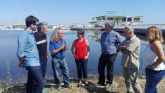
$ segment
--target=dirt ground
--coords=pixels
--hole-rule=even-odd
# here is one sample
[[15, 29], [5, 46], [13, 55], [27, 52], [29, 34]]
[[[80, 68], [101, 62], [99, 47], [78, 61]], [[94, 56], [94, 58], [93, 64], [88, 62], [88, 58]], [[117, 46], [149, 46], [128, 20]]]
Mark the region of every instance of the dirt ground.
[[[62, 87], [61, 89], [57, 90], [54, 86], [54, 84], [50, 82], [46, 84], [44, 89], [43, 92], [44, 93], [126, 93], [126, 89], [124, 81], [124, 78], [120, 76], [121, 77], [115, 77], [114, 80], [113, 84], [109, 87], [106, 88], [106, 87], [97, 86], [96, 83], [97, 83], [97, 79], [92, 79], [92, 78], [87, 81], [89, 81], [89, 85], [84, 86], [80, 87], [77, 87], [77, 81], [73, 79], [72, 81], [71, 79], [71, 83], [72, 87], [70, 88], [66, 88]], [[0, 92], [1, 93], [25, 93], [25, 85], [19, 85], [8, 89], [7, 91], [3, 92], [2, 91], [1, 89]], [[160, 83], [158, 86], [158, 93], [165, 93], [165, 77]], [[145, 84], [145, 78], [143, 77], [139, 77], [139, 82], [143, 90], [144, 90]]]

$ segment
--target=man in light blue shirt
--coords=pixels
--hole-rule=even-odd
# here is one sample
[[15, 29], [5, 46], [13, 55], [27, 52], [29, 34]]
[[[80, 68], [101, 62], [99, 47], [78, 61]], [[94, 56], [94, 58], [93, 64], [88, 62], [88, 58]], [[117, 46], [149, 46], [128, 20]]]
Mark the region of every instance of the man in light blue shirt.
[[106, 66], [107, 66], [107, 78], [106, 85], [111, 85], [113, 81], [113, 66], [117, 53], [117, 49], [118, 45], [122, 43], [123, 39], [120, 35], [120, 34], [114, 31], [113, 28], [114, 24], [112, 23], [106, 23], [105, 26], [105, 31], [102, 33], [101, 38], [101, 42], [100, 40], [101, 46], [101, 55], [99, 59], [98, 69], [99, 75], [99, 79], [98, 84], [101, 85], [105, 85], [105, 75], [104, 71]]
[[39, 56], [37, 48], [35, 39], [33, 35], [33, 31], [35, 31], [37, 26], [37, 22], [39, 21], [36, 17], [32, 16], [28, 16], [25, 21], [26, 21], [27, 30], [26, 30], [22, 32], [21, 33], [18, 38], [18, 47], [17, 54], [19, 61], [19, 67], [23, 68], [24, 66], [28, 71], [28, 77], [26, 89], [26, 93], [42, 93], [42, 92], [44, 85], [44, 80], [42, 76], [39, 60]]
[[101, 38], [101, 42], [100, 40], [101, 45], [101, 49], [102, 51], [101, 52], [105, 54], [116, 54], [117, 52], [117, 47], [120, 43], [121, 45], [121, 43], [123, 40], [123, 39], [120, 35], [120, 34], [116, 32], [113, 30], [109, 32], [106, 31], [102, 33]]
[[30, 66], [40, 66], [39, 60], [38, 51], [36, 47], [36, 43], [34, 39], [33, 32], [31, 32], [27, 30], [22, 32], [21, 33], [18, 39], [18, 50], [17, 54], [19, 58], [20, 58], [24, 57], [24, 61], [23, 65], [22, 63], [20, 63], [20, 67], [21, 65]]

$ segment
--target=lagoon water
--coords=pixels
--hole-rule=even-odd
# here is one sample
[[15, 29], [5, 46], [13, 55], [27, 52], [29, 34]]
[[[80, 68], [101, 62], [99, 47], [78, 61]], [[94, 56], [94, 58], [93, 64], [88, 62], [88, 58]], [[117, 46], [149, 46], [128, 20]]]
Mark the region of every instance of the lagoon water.
[[[21, 31], [0, 31], [0, 81], [4, 81], [9, 79], [8, 78], [12, 79], [15, 81], [19, 81], [26, 80], [27, 75], [27, 71], [18, 67], [18, 60], [16, 55], [17, 47], [17, 39]], [[86, 38], [88, 39], [90, 46], [90, 54], [88, 62], [88, 73], [91, 75], [97, 75], [98, 71], [97, 72], [98, 61], [101, 53], [100, 50], [100, 43], [94, 38], [90, 36], [97, 35], [101, 34], [93, 31], [89, 31], [87, 32], [86, 33]], [[66, 58], [69, 68], [71, 77], [76, 77], [76, 65], [73, 57], [70, 50], [73, 40], [76, 39], [76, 32], [74, 31], [68, 31], [64, 32], [64, 37], [67, 42], [68, 48], [68, 49], [66, 52]], [[119, 53], [116, 59], [114, 66], [114, 75], [122, 75], [121, 62], [120, 64], [121, 57], [121, 53]], [[48, 51], [49, 56], [48, 63], [46, 77], [53, 77], [51, 63], [51, 58], [49, 50]], [[141, 44], [141, 54], [143, 50], [143, 49], [145, 46], [145, 44]], [[48, 34], [48, 40], [49, 40], [51, 32], [51, 30]]]

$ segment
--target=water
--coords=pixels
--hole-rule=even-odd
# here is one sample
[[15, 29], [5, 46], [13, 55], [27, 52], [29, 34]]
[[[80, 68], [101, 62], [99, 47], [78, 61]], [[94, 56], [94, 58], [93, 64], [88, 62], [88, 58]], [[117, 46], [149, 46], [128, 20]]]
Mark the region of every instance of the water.
[[[7, 78], [11, 78], [15, 81], [27, 80], [26, 79], [27, 75], [27, 71], [18, 67], [18, 60], [16, 55], [17, 47], [17, 39], [20, 33], [20, 31], [0, 31], [0, 69], [0, 81], [3, 81], [9, 79]], [[100, 33], [89, 31], [90, 32], [86, 32], [86, 38], [88, 39], [90, 46], [90, 54], [88, 62], [88, 73], [92, 75], [97, 75], [98, 73], [97, 69], [99, 57], [100, 57], [100, 43], [95, 40], [96, 39], [90, 36], [93, 35], [99, 35]], [[68, 32], [64, 32], [64, 37], [67, 42], [68, 48], [68, 49], [66, 52], [66, 58], [69, 68], [71, 77], [75, 77], [76, 75], [76, 65], [73, 57], [70, 50], [73, 40], [76, 39], [76, 32], [72, 31], [66, 31]], [[121, 65], [120, 62], [121, 58], [121, 54], [120, 52], [116, 59], [114, 66], [114, 75], [121, 75], [122, 73]], [[51, 64], [51, 60], [50, 51], [49, 53], [48, 65], [47, 70], [46, 77], [53, 77]], [[49, 40], [51, 32], [49, 32], [48, 35], [48, 40]], [[142, 49], [141, 51], [143, 50], [144, 44], [141, 44]]]

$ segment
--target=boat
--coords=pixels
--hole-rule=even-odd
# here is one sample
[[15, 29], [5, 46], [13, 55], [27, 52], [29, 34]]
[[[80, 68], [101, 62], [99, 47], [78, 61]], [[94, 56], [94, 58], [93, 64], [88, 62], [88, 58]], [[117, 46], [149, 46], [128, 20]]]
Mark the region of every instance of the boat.
[[143, 21], [143, 16], [114, 16], [104, 15], [102, 16], [92, 17], [91, 21], [89, 23], [91, 26], [90, 30], [91, 29], [95, 29], [93, 30], [97, 29], [96, 30], [100, 29], [100, 30], [104, 29], [104, 24], [106, 23], [110, 23], [108, 22], [112, 23], [113, 22], [115, 26], [114, 25], [114, 30], [120, 33], [124, 33], [123, 32], [124, 27], [129, 25], [132, 26], [133, 26], [135, 34], [141, 36], [146, 37], [146, 32], [148, 27], [153, 26], [153, 25], [159, 27], [161, 29], [162, 33], [162, 34], [165, 40], [165, 24], [144, 24]]

